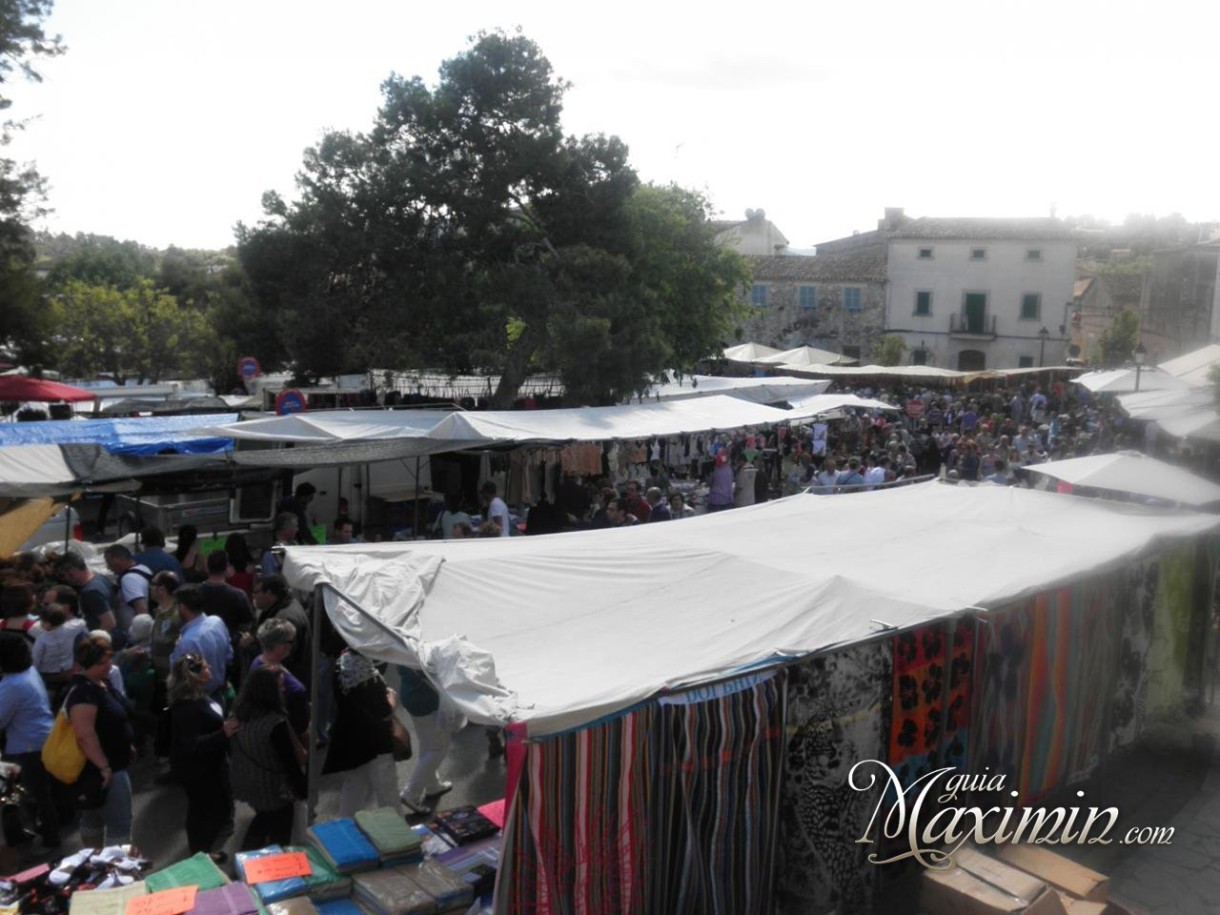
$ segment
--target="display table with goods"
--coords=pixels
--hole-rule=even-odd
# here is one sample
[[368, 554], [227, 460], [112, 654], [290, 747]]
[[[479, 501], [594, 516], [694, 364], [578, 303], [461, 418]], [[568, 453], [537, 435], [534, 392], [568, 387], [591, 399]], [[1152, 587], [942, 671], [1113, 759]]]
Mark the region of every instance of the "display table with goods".
[[0, 915], [265, 915], [411, 915], [415, 913], [490, 912], [500, 849], [500, 825], [471, 806], [438, 813], [431, 822], [410, 827], [400, 811], [388, 808], [358, 812], [357, 817], [318, 822], [307, 831], [309, 846], [269, 847], [235, 855], [235, 883], [207, 855], [200, 853], [156, 871], [128, 846], [82, 850], [52, 867], [46, 864], [0, 880]]

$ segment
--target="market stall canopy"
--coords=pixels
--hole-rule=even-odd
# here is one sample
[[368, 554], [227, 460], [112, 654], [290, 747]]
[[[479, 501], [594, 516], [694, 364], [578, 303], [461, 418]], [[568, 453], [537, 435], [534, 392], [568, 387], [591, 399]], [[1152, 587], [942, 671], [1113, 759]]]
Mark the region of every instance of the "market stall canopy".
[[752, 342], [742, 344], [726, 348], [723, 352], [723, 359], [730, 361], [753, 363], [763, 358], [780, 353], [780, 349]]
[[[537, 410], [452, 412], [422, 411], [339, 411], [296, 414], [213, 427], [204, 432], [249, 441], [294, 443], [293, 451], [309, 445], [314, 456], [321, 456], [323, 448], [330, 448], [333, 462], [345, 463], [355, 460], [353, 444], [362, 447], [367, 459], [380, 460], [459, 450], [509, 447], [522, 445], [645, 439], [660, 436], [729, 430], [799, 421], [846, 407], [893, 409], [879, 402], [863, 401], [853, 395], [818, 395], [800, 409], [784, 410], [714, 393], [706, 397], [604, 407]], [[295, 464], [300, 455], [274, 457], [275, 452], [251, 451], [238, 453], [238, 463]], [[371, 443], [393, 444], [394, 448], [368, 450]]]
[[129, 491], [139, 488], [138, 480], [146, 477], [217, 469], [227, 466], [225, 455], [161, 455], [111, 454], [104, 447], [94, 444], [66, 444], [62, 445], [16, 445], [0, 447], [0, 497], [21, 498], [64, 496], [84, 491], [107, 492]]
[[[1137, 370], [1133, 368], [1117, 369], [1085, 373], [1074, 380], [1093, 393], [1123, 393], [1136, 391]], [[1153, 368], [1146, 368], [1138, 371], [1139, 391], [1158, 390], [1182, 390], [1188, 387], [1186, 383], [1170, 375]]]
[[28, 498], [66, 494], [76, 490], [76, 478], [58, 445], [0, 446], [0, 497], [15, 498]]
[[77, 402], [90, 401], [94, 399], [93, 393], [83, 389], [43, 379], [38, 379], [23, 375], [0, 375], [0, 401], [9, 402]]
[[716, 394], [723, 394], [756, 403], [770, 404], [783, 402], [822, 393], [831, 385], [829, 380], [797, 378], [788, 376], [735, 378], [729, 377], [694, 375], [672, 382], [651, 387], [640, 396], [639, 401], [688, 399]]
[[[800, 496], [681, 521], [549, 536], [286, 548], [284, 570], [293, 588], [324, 586], [326, 610], [349, 644], [377, 660], [421, 667], [473, 719], [484, 723], [523, 720], [533, 735], [559, 732], [614, 713], [666, 690], [724, 678], [747, 669], [867, 639], [890, 627], [904, 629], [978, 608], [992, 610], [1051, 587], [1123, 567], [1149, 550], [1220, 529], [1214, 516], [1001, 487], [961, 487], [932, 483], [830, 498]], [[948, 557], [970, 557], [950, 575], [928, 574]]]
[[1210, 407], [1214, 401], [1214, 396], [1211, 390], [1195, 389], [1165, 389], [1161, 390], [1143, 391], [1120, 395], [1116, 398], [1124, 412], [1133, 419], [1148, 421], [1158, 421], [1190, 413], [1197, 413]]
[[1172, 437], [1193, 439], [1220, 443], [1220, 418], [1214, 406], [1207, 407], [1158, 420], [1159, 428]]
[[1181, 468], [1137, 452], [1126, 451], [1115, 453], [1089, 456], [1027, 466], [1027, 473], [1042, 475], [1071, 484], [1161, 500], [1197, 508], [1220, 505], [1220, 486]]
[[60, 509], [62, 504], [51, 498], [36, 498], [11, 501], [0, 499], [0, 558], [8, 558], [27, 541], [31, 535]]
[[802, 346], [757, 359], [756, 363], [791, 366], [826, 365], [855, 365], [857, 360], [851, 359], [840, 354], [810, 346]]
[[1210, 369], [1216, 365], [1220, 365], [1220, 345], [1212, 344], [1159, 364], [1158, 369], [1177, 378], [1194, 387], [1211, 387]]
[[155, 455], [170, 451], [182, 454], [204, 454], [225, 452], [233, 447], [232, 439], [202, 431], [216, 424], [237, 421], [238, 413], [215, 415], [79, 420], [56, 420], [0, 424], [0, 446], [39, 444], [98, 444], [115, 454]]

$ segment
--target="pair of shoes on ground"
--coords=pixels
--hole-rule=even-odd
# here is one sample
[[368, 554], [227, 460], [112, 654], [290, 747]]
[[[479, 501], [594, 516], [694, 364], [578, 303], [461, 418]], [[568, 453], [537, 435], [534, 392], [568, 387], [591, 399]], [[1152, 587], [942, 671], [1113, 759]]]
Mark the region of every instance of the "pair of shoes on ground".
[[405, 788], [400, 794], [400, 802], [416, 815], [423, 815], [431, 812], [433, 806], [428, 803], [430, 799], [438, 798], [452, 790], [454, 784], [449, 781], [440, 781], [433, 789], [426, 791], [422, 794], [409, 795]]

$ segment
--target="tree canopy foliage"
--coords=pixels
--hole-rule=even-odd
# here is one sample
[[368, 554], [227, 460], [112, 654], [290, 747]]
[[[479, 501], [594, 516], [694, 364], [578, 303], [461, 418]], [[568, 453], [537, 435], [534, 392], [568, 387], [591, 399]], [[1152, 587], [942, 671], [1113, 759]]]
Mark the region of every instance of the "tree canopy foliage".
[[442, 65], [436, 87], [394, 74], [382, 85], [383, 106], [368, 133], [331, 132], [305, 154], [295, 202], [265, 195], [266, 219], [255, 228], [239, 227], [239, 255], [262, 312], [281, 330], [288, 355], [301, 375], [315, 376], [368, 366], [438, 368], [458, 372], [485, 370], [502, 374], [497, 403], [510, 403], [528, 372], [547, 368], [561, 373], [572, 400], [588, 403], [614, 399], [646, 385], [648, 376], [669, 368], [682, 369], [709, 355], [730, 335], [740, 312], [735, 292], [746, 278], [743, 260], [715, 245], [707, 203], [700, 195], [674, 187], [641, 186], [620, 139], [605, 136], [565, 137], [560, 122], [564, 84], [536, 44], [519, 34], [478, 34], [467, 50]]
[[1115, 315], [1111, 324], [1100, 336], [1099, 341], [1101, 364], [1105, 366], [1119, 366], [1131, 361], [1133, 352], [1139, 341], [1140, 318], [1138, 313], [1131, 309], [1123, 309]]
[[[32, 275], [34, 257], [33, 236], [28, 223], [40, 212], [44, 194], [44, 181], [32, 165], [19, 163], [5, 156], [0, 158], [0, 346], [12, 347], [21, 356], [22, 343], [38, 339], [40, 327], [37, 283]], [[45, 35], [43, 24], [52, 9], [52, 0], [0, 0], [0, 87], [7, 83], [15, 71], [34, 81], [41, 80], [33, 61], [37, 58], [59, 55], [64, 49], [58, 38]], [[7, 145], [17, 124], [7, 120], [0, 128], [0, 145]], [[11, 109], [11, 99], [0, 90], [0, 110]]]

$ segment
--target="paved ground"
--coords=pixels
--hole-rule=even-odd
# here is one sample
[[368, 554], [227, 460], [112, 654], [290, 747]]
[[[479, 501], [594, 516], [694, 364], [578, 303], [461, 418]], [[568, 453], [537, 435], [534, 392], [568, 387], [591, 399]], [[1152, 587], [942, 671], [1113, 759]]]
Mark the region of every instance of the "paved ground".
[[[133, 841], [159, 868], [187, 856], [184, 828], [186, 806], [185, 795], [176, 786], [155, 784], [155, 778], [159, 770], [150, 760], [141, 760], [133, 766], [131, 772], [135, 792]], [[494, 761], [488, 760], [486, 738], [482, 727], [468, 726], [455, 737], [445, 764], [441, 768], [441, 776], [454, 782], [455, 789], [436, 801], [442, 809], [469, 804], [480, 805], [504, 796], [505, 764], [503, 758]], [[318, 814], [320, 819], [336, 816], [341, 775], [323, 777], [321, 781]], [[226, 847], [231, 852], [235, 849], [252, 814], [250, 809], [238, 803], [235, 834]], [[22, 860], [31, 863], [49, 859], [36, 843], [23, 849]], [[79, 847], [78, 832], [73, 830], [63, 834], [63, 855]], [[414, 761], [398, 763], [399, 785], [403, 785]]]

